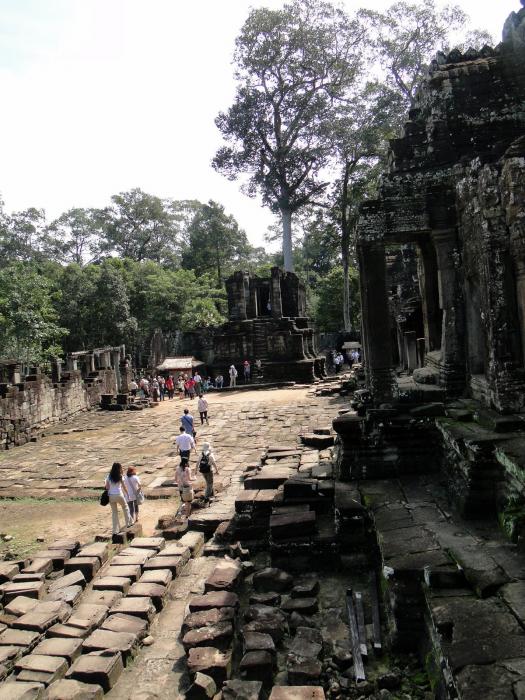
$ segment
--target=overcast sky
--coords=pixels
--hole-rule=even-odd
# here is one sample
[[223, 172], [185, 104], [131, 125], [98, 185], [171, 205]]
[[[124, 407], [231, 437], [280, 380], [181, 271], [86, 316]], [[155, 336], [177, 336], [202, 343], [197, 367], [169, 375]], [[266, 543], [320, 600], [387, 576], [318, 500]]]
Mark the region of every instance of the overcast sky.
[[[272, 217], [258, 202], [241, 195], [238, 183], [232, 183], [213, 171], [209, 163], [221, 141], [213, 120], [219, 111], [228, 107], [234, 94], [231, 60], [234, 40], [252, 5], [282, 6], [282, 0], [97, 0], [0, 0], [0, 77], [2, 104], [0, 111], [0, 192], [8, 211], [34, 206], [45, 208], [49, 219], [72, 207], [106, 206], [112, 194], [137, 187], [156, 195], [178, 199], [218, 200], [237, 218], [253, 243], [260, 244]], [[458, 4], [472, 17], [472, 27], [488, 29], [499, 39], [503, 22], [511, 11], [520, 9], [519, 0], [458, 0]], [[391, 0], [367, 0], [361, 3], [344, 0], [350, 11], [362, 5], [383, 10]]]

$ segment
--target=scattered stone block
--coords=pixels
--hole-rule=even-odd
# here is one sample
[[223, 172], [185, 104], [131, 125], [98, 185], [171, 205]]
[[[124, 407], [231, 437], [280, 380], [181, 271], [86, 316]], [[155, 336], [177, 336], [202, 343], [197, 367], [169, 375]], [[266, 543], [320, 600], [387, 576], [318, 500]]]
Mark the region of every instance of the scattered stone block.
[[65, 562], [64, 569], [64, 573], [68, 574], [74, 571], [80, 571], [87, 582], [91, 581], [100, 568], [101, 564], [99, 558], [95, 556], [90, 557], [86, 556], [75, 556]]
[[0, 663], [5, 669], [11, 670], [13, 666], [15, 661], [25, 652], [25, 648], [17, 646], [0, 646]]
[[153, 569], [145, 571], [141, 576], [138, 582], [141, 583], [150, 583], [162, 585], [167, 587], [171, 582], [173, 578], [172, 572], [168, 569]]
[[61, 679], [49, 687], [46, 700], [103, 700], [104, 692], [100, 685], [83, 683], [69, 679]]
[[38, 682], [42, 682], [47, 686], [57, 680], [64, 677], [68, 668], [68, 663], [64, 658], [55, 656], [40, 655], [32, 653], [16, 661], [14, 668], [18, 675], [16, 679], [29, 681], [38, 679]]
[[37, 599], [41, 599], [44, 593], [44, 583], [40, 581], [35, 582], [23, 582], [13, 583], [13, 582], [2, 584], [0, 587], [0, 592], [3, 594], [4, 602], [8, 603], [18, 596], [23, 596]]
[[48, 545], [47, 549], [50, 550], [56, 549], [61, 550], [68, 550], [73, 557], [78, 551], [80, 547], [80, 542], [77, 540], [64, 539], [60, 539]]
[[220, 649], [227, 649], [231, 647], [233, 636], [233, 625], [229, 622], [219, 622], [215, 624], [200, 628], [191, 629], [183, 635], [182, 643], [186, 652], [190, 649], [196, 647], [214, 647]]
[[115, 685], [123, 670], [123, 663], [121, 654], [117, 653], [108, 655], [91, 653], [80, 656], [66, 674], [68, 678], [89, 684], [96, 684], [101, 686], [105, 692], [109, 692]]
[[165, 546], [165, 539], [162, 537], [136, 537], [133, 541], [133, 548], [152, 549], [158, 551], [162, 550]]
[[314, 685], [319, 682], [322, 670], [321, 662], [316, 659], [308, 658], [296, 658], [288, 655], [287, 662], [287, 669], [289, 682], [293, 685]]
[[131, 555], [122, 555], [120, 554], [114, 557], [111, 561], [111, 567], [117, 566], [129, 566], [133, 565], [142, 567], [148, 560], [148, 556], [147, 552], [140, 551], [136, 553]]
[[230, 591], [235, 589], [242, 579], [242, 567], [239, 562], [224, 560], [217, 565], [205, 583], [205, 592], [225, 590]]
[[225, 651], [220, 651], [212, 647], [196, 647], [189, 650], [187, 661], [188, 668], [190, 675], [200, 672], [213, 678], [216, 684], [220, 687], [224, 681], [228, 680], [231, 673], [231, 652]]
[[323, 649], [323, 645], [299, 635], [297, 635], [290, 644], [289, 649], [290, 653], [296, 658], [303, 658], [307, 659], [310, 658], [317, 659], [321, 657]]
[[275, 644], [279, 644], [282, 640], [288, 628], [287, 624], [283, 624], [280, 618], [271, 619], [271, 618], [267, 617], [251, 621], [243, 626], [243, 633], [252, 632], [264, 633], [270, 635], [274, 641]]
[[244, 629], [242, 634], [243, 642], [243, 653], [245, 654], [251, 651], [265, 651], [269, 653], [274, 657], [276, 656], [276, 647], [271, 635], [265, 633], [255, 632]]
[[26, 574], [43, 574], [46, 576], [53, 571], [53, 562], [51, 558], [42, 559], [34, 559], [28, 566], [21, 570], [21, 573]]
[[230, 607], [231, 608], [220, 608], [208, 609], [197, 612], [193, 612], [187, 615], [184, 619], [181, 630], [183, 635], [189, 630], [209, 626], [216, 625], [223, 622], [233, 622], [235, 615], [235, 609]]
[[250, 595], [249, 600], [249, 605], [260, 605], [275, 606], [279, 606], [281, 602], [281, 594], [273, 592], [267, 593], [258, 593]]
[[48, 656], [56, 656], [64, 658], [70, 666], [76, 658], [80, 655], [82, 648], [82, 642], [80, 639], [70, 638], [51, 638], [49, 639], [45, 639], [38, 644], [33, 651], [33, 653]]
[[297, 584], [295, 584], [291, 591], [291, 598], [312, 598], [318, 595], [319, 589], [319, 581], [314, 579]]
[[79, 557], [94, 557], [98, 558], [101, 564], [105, 563], [109, 556], [109, 545], [104, 542], [95, 542], [88, 545], [83, 546], [78, 554]]
[[274, 568], [267, 568], [255, 573], [253, 577], [253, 585], [256, 591], [265, 593], [270, 592], [284, 592], [290, 590], [293, 585], [293, 577], [280, 569]]
[[62, 623], [68, 620], [71, 614], [71, 608], [64, 603], [53, 601], [46, 603], [42, 603], [38, 605], [31, 611], [19, 617], [12, 625], [12, 629], [35, 631], [33, 632], [44, 633], [48, 628], [57, 623]]
[[196, 596], [190, 600], [189, 605], [190, 612], [197, 612], [201, 610], [209, 610], [213, 608], [220, 608], [227, 607], [238, 608], [239, 604], [239, 600], [237, 595], [233, 593], [225, 591], [213, 591], [200, 596]]
[[213, 698], [216, 694], [217, 690], [217, 686], [215, 682], [211, 677], [197, 671], [193, 683], [187, 691], [185, 695], [186, 700], [207, 700]]
[[242, 680], [228, 680], [223, 686], [222, 692], [223, 700], [261, 700], [262, 696], [263, 686], [262, 682], [258, 681]]
[[68, 622], [69, 625], [89, 632], [93, 629], [99, 626], [106, 617], [108, 613], [108, 609], [107, 606], [94, 604], [82, 603], [76, 609]]
[[76, 605], [80, 598], [83, 590], [81, 586], [71, 586], [62, 588], [54, 592], [47, 595], [45, 600], [54, 601], [60, 601], [72, 606]]
[[110, 615], [118, 613], [135, 616], [147, 621], [151, 622], [155, 614], [155, 609], [150, 598], [146, 597], [134, 597], [130, 598], [124, 598], [119, 601], [110, 609]]
[[125, 666], [138, 645], [138, 638], [136, 634], [125, 632], [118, 632], [102, 629], [98, 629], [85, 639], [82, 645], [84, 652], [90, 652], [107, 650], [118, 651], [122, 656]]
[[77, 627], [67, 624], [54, 624], [47, 632], [47, 638], [57, 638], [80, 639], [85, 638], [89, 633], [89, 625], [83, 628]]
[[146, 636], [148, 627], [148, 622], [138, 617], [124, 614], [112, 614], [102, 623], [101, 628], [107, 630], [115, 632], [122, 632], [136, 635], [140, 639]]
[[44, 582], [46, 577], [45, 573], [18, 573], [13, 577], [12, 582], [16, 583], [25, 582], [23, 583], [32, 582]]
[[184, 545], [179, 542], [169, 542], [163, 549], [159, 551], [158, 556], [174, 556], [182, 558], [186, 563], [191, 557], [191, 553], [190, 548]]
[[122, 598], [122, 593], [118, 591], [109, 591], [92, 591], [86, 594], [83, 600], [83, 602], [87, 604], [104, 605], [109, 609], [119, 600]]
[[310, 433], [306, 433], [300, 436], [300, 439], [303, 444], [314, 448], [320, 450], [326, 449], [334, 445], [334, 436], [330, 435], [318, 434], [314, 432]]
[[70, 573], [51, 583], [48, 589], [49, 593], [52, 593], [60, 589], [65, 588], [71, 586], [81, 586], [83, 589], [86, 585], [86, 580], [81, 570], [77, 570]]
[[70, 550], [64, 549], [62, 550], [58, 549], [52, 550], [40, 550], [32, 554], [32, 560], [41, 559], [51, 559], [53, 566], [53, 570], [58, 571], [62, 570], [64, 568], [64, 564], [71, 556]]
[[256, 650], [247, 652], [242, 658], [239, 666], [241, 676], [247, 680], [255, 680], [260, 681], [266, 686], [271, 685], [273, 676], [274, 658], [268, 651]]
[[112, 565], [106, 570], [106, 576], [113, 577], [117, 577], [126, 578], [134, 582], [140, 578], [141, 574], [141, 566], [136, 564], [124, 565]]
[[5, 606], [4, 611], [5, 613], [19, 617], [31, 611], [38, 603], [36, 599], [25, 596], [18, 596]]
[[112, 535], [111, 540], [113, 544], [127, 544], [133, 541], [136, 537], [140, 537], [143, 532], [141, 523], [136, 523], [131, 526], [118, 533]]
[[10, 646], [25, 647], [29, 651], [40, 641], [41, 637], [40, 633], [25, 630], [7, 629], [0, 633], [0, 647], [5, 646]]
[[118, 591], [124, 595], [126, 595], [131, 585], [130, 579], [121, 577], [109, 576], [104, 576], [96, 579], [93, 583], [93, 590], [103, 590]]
[[164, 606], [165, 600], [167, 593], [167, 588], [161, 584], [149, 583], [143, 583], [137, 582], [132, 585], [128, 593], [128, 597], [146, 597], [150, 598], [157, 612], [160, 612]]
[[203, 532], [189, 531], [180, 538], [179, 542], [190, 549], [192, 558], [199, 555], [203, 549], [205, 540]]
[[0, 562], [0, 583], [2, 584], [11, 581], [15, 575], [19, 573], [19, 566], [11, 562]]
[[301, 513], [281, 513], [270, 516], [270, 530], [272, 539], [285, 539], [302, 538], [306, 536], [314, 534], [316, 529], [316, 515], [315, 511], [308, 511]]
[[314, 615], [318, 610], [318, 603], [317, 598], [290, 598], [282, 603], [281, 609], [287, 613], [291, 613], [296, 612], [302, 615]]
[[144, 571], [148, 571], [156, 569], [168, 569], [172, 572], [173, 576], [179, 575], [183, 568], [186, 562], [183, 561], [182, 557], [164, 556], [155, 556], [147, 561], [144, 565]]

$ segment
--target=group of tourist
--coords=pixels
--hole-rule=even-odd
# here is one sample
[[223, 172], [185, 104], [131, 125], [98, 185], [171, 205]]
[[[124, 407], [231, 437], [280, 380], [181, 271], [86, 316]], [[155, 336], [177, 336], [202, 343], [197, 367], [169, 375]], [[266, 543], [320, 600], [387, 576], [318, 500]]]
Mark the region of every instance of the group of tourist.
[[125, 527], [129, 527], [138, 521], [139, 511], [139, 505], [143, 502], [144, 498], [140, 481], [135, 468], [131, 466], [127, 469], [125, 474], [121, 463], [115, 461], [105, 481], [105, 485], [112, 514], [112, 528], [113, 534], [117, 534], [120, 530], [120, 525], [118, 511], [118, 507], [120, 506], [124, 515]]

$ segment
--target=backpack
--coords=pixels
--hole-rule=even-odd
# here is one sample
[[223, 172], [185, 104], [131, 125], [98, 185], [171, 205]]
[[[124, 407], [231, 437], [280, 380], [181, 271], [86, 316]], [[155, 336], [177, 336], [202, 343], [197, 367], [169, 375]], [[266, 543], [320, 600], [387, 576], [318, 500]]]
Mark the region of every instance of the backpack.
[[199, 463], [199, 469], [200, 473], [209, 473], [211, 470], [209, 460], [209, 456], [205, 454], [202, 454]]

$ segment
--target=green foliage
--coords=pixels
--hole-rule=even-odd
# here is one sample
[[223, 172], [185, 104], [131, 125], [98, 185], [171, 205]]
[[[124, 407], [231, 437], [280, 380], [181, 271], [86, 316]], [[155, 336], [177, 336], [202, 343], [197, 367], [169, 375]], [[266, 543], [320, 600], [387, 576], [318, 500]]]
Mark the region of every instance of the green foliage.
[[189, 303], [185, 311], [182, 315], [180, 325], [181, 329], [186, 331], [195, 330], [199, 328], [207, 328], [217, 326], [227, 320], [220, 314], [212, 300], [207, 298], [197, 298], [194, 302]]
[[[343, 307], [343, 296], [344, 278], [342, 266], [338, 265], [319, 281], [317, 288], [317, 306], [315, 320], [320, 331], [339, 331], [344, 328]], [[358, 298], [358, 275], [356, 270], [352, 268], [350, 272], [351, 298], [353, 302], [351, 306], [351, 317], [354, 328], [358, 326], [359, 307]]]
[[5, 359], [14, 358], [29, 363], [42, 361], [60, 353], [60, 341], [67, 331], [57, 323], [57, 316], [53, 303], [59, 296], [53, 289], [51, 282], [29, 263], [15, 262], [0, 270], [0, 358]]

